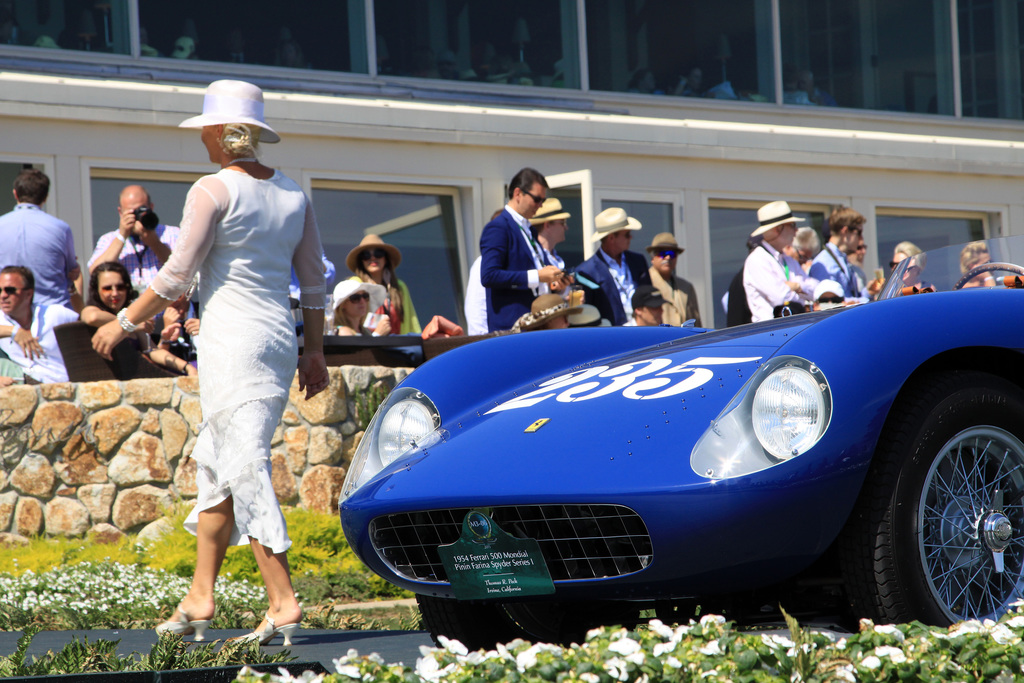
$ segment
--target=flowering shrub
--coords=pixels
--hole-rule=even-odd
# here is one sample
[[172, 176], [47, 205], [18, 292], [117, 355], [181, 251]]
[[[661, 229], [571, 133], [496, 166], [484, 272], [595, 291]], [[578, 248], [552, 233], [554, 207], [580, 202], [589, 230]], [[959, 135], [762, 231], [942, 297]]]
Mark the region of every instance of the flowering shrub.
[[966, 621], [944, 630], [915, 622], [901, 625], [878, 625], [862, 619], [859, 632], [839, 638], [826, 633], [804, 630], [789, 618], [789, 636], [766, 632], [740, 632], [720, 616], [707, 615], [698, 622], [672, 627], [655, 620], [635, 631], [609, 628], [591, 630], [583, 644], [564, 647], [517, 640], [490, 651], [469, 652], [461, 643], [440, 638], [443, 648], [423, 648], [415, 667], [386, 664], [378, 655], [360, 656], [354, 650], [334, 661], [337, 673], [328, 675], [257, 674], [244, 668], [235, 681], [242, 683], [268, 682], [279, 683], [352, 683], [358, 681], [381, 683], [482, 683], [487, 681], [579, 683], [709, 681], [741, 683], [779, 681], [820, 682], [949, 681], [1010, 683], [1024, 675], [1024, 665], [1020, 656], [1024, 614], [1017, 612], [995, 622]]

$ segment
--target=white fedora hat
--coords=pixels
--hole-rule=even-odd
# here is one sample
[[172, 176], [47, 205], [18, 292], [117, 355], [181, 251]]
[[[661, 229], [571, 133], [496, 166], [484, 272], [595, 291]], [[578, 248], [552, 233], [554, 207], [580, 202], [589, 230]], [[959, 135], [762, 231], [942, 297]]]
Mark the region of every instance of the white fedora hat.
[[784, 201], [773, 201], [761, 207], [757, 213], [759, 223], [759, 227], [751, 233], [751, 237], [760, 235], [778, 225], [788, 223], [803, 223], [804, 219], [795, 217], [788, 203]]
[[612, 207], [604, 210], [595, 217], [595, 231], [593, 237], [593, 241], [599, 241], [605, 237], [615, 232], [622, 230], [638, 230], [642, 228], [642, 224], [636, 219], [628, 216], [624, 209], [617, 207]]
[[258, 126], [264, 131], [260, 136], [260, 142], [275, 143], [281, 140], [279, 136], [264, 120], [264, 105], [263, 94], [260, 88], [247, 82], [234, 80], [219, 80], [211, 83], [205, 93], [202, 114], [188, 119], [180, 123], [178, 127], [189, 128], [200, 128], [211, 125], [241, 123]]

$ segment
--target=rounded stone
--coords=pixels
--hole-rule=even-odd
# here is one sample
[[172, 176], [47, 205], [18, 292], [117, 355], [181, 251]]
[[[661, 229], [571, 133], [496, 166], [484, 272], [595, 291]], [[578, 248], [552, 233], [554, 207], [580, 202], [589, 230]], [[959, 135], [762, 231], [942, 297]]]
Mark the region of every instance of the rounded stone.
[[92, 441], [101, 455], [106, 455], [112, 452], [126, 437], [137, 429], [141, 421], [141, 413], [135, 408], [128, 406], [118, 406], [95, 413], [88, 419], [88, 423]]
[[31, 537], [39, 535], [43, 529], [44, 515], [43, 505], [38, 499], [26, 496], [22, 496], [16, 504], [13, 531], [21, 536]]
[[144, 485], [120, 491], [117, 496], [113, 506], [112, 520], [115, 526], [126, 532], [130, 532], [135, 528], [155, 520], [164, 515], [164, 511], [174, 503], [174, 497], [170, 491], [150, 485]]
[[10, 483], [16, 489], [23, 494], [31, 496], [49, 497], [52, 493], [57, 479], [56, 472], [47, 458], [41, 455], [31, 454], [22, 458], [10, 477]]
[[336, 514], [339, 499], [345, 476], [345, 468], [324, 465], [317, 465], [309, 470], [303, 475], [299, 491], [300, 500], [303, 507], [307, 509], [328, 514]]
[[83, 535], [88, 529], [90, 525], [90, 515], [85, 506], [77, 498], [57, 497], [46, 503], [44, 511], [45, 523], [45, 531], [47, 535], [56, 536], [67, 536], [71, 537]]

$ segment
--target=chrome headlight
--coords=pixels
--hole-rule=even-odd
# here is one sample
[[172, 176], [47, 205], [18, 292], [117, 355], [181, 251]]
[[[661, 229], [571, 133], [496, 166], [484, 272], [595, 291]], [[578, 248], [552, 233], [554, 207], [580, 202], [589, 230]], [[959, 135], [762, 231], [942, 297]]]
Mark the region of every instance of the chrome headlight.
[[805, 359], [792, 356], [780, 356], [765, 363], [745, 385], [699, 439], [691, 454], [691, 466], [698, 475], [713, 479], [733, 478], [757, 472], [798, 456], [813, 447], [825, 433], [829, 424], [832, 410], [831, 392], [827, 381], [819, 368]]
[[389, 465], [403, 456], [443, 439], [439, 413], [428, 397], [418, 390], [406, 387], [394, 390], [378, 409], [368, 425], [352, 459], [340, 497], [343, 500]]

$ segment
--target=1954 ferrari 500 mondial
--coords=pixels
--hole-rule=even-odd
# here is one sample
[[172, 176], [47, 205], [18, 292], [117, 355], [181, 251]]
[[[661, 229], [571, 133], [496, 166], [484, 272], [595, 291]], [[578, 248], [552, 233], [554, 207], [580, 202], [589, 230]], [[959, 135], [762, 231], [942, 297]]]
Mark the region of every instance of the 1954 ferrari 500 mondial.
[[643, 615], [686, 619], [698, 608], [752, 621], [781, 607], [806, 620], [821, 612], [844, 618], [948, 624], [966, 618], [996, 617], [1022, 597], [1024, 575], [1024, 236], [929, 251], [898, 264], [876, 302], [798, 315], [718, 331], [689, 328], [589, 328], [504, 336], [463, 346], [426, 363], [395, 388], [373, 417], [354, 455], [340, 499], [341, 522], [353, 549], [378, 575], [415, 593], [429, 631], [478, 647], [517, 637], [569, 641], [598, 624], [634, 623]]

